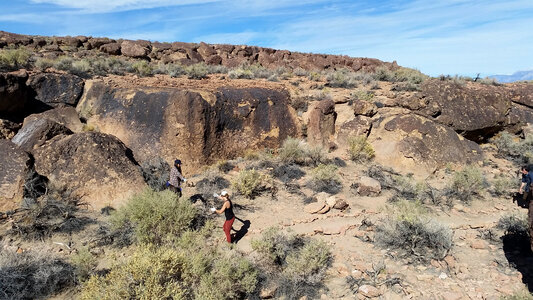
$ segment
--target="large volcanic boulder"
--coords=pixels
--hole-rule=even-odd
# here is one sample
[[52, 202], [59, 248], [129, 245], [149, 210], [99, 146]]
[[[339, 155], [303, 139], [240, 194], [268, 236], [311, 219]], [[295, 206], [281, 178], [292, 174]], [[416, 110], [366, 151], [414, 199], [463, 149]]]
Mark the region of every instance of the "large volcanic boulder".
[[141, 162], [159, 156], [170, 162], [177, 157], [184, 161], [184, 169], [188, 171], [222, 158], [229, 158], [241, 155], [248, 149], [277, 148], [286, 137], [296, 135], [298, 130], [295, 115], [289, 106], [288, 93], [262, 88], [223, 88], [210, 92], [204, 91], [200, 93], [172, 88], [150, 88], [146, 87], [126, 88], [117, 88], [107, 85], [100, 81], [87, 81], [86, 91], [77, 109], [89, 124], [97, 126], [100, 131], [114, 134], [133, 150], [136, 159]]
[[316, 144], [326, 146], [328, 146], [335, 132], [335, 123], [337, 115], [335, 111], [335, 104], [333, 100], [329, 99], [316, 102], [312, 104], [309, 110], [309, 120], [307, 126], [307, 141], [311, 144]]
[[44, 119], [50, 120], [54, 122], [58, 123], [66, 127], [72, 131], [77, 133], [83, 131], [83, 125], [81, 121], [75, 108], [70, 106], [66, 106], [45, 111], [45, 112], [30, 115], [24, 119], [24, 124], [35, 120]]
[[35, 119], [24, 123], [23, 127], [19, 130], [17, 134], [13, 137], [12, 142], [16, 144], [21, 147], [24, 151], [31, 152], [33, 149], [42, 145], [48, 140], [49, 140], [55, 136], [62, 134], [71, 134], [72, 132], [66, 127], [60, 124], [50, 120], [46, 119]]
[[101, 133], [90, 132], [74, 134], [67, 136], [61, 135], [55, 137], [41, 147], [34, 150], [36, 172], [47, 177], [51, 185], [57, 188], [72, 191], [74, 196], [76, 196], [96, 209], [109, 205], [118, 206], [128, 199], [132, 194], [141, 190], [146, 186], [140, 170], [132, 158], [130, 150], [116, 137]]
[[33, 99], [33, 93], [31, 89], [26, 86], [26, 81], [28, 77], [27, 72], [13, 72], [9, 73], [0, 73], [0, 118], [11, 120], [22, 119], [27, 111], [28, 111]]
[[401, 100], [401, 105], [419, 113], [436, 122], [449, 126], [467, 138], [474, 141], [482, 141], [490, 137], [504, 128], [507, 124], [507, 115], [511, 107], [511, 95], [510, 91], [503, 87], [476, 83], [466, 83], [462, 85], [448, 80], [432, 79], [434, 80], [426, 80], [421, 86], [421, 91], [410, 98]]
[[407, 171], [411, 171], [415, 174], [421, 172], [444, 166], [448, 163], [457, 163], [466, 164], [480, 161], [482, 152], [479, 145], [460, 136], [452, 129], [422, 116], [416, 115], [410, 112], [396, 109], [382, 109], [380, 115], [375, 118], [369, 138], [376, 154], [375, 160], [384, 165], [395, 167]]
[[83, 79], [77, 76], [70, 74], [39, 73], [29, 77], [27, 84], [30, 87], [35, 91], [36, 99], [53, 107], [60, 107], [68, 105], [71, 106], [76, 106], [77, 103], [82, 94], [84, 83]]
[[122, 42], [121, 47], [121, 53], [125, 56], [136, 58], [146, 58], [150, 52], [151, 51], [151, 47], [149, 42], [147, 43], [144, 41], [131, 41], [127, 40]]
[[0, 140], [0, 153], [3, 153], [0, 157], [0, 211], [10, 210], [18, 207], [23, 197], [24, 184], [30, 168], [30, 156], [18, 146], [8, 140]]

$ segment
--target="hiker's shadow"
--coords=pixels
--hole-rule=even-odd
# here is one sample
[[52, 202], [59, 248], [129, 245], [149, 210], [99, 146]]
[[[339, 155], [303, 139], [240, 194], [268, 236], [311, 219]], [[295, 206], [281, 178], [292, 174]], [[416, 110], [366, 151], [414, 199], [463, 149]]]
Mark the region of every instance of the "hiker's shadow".
[[524, 208], [528, 208], [529, 204], [529, 201], [523, 199], [523, 195], [517, 192], [513, 194], [513, 203], [516, 202], [518, 207]]
[[243, 223], [243, 224], [239, 230], [235, 230], [235, 233], [232, 241], [233, 243], [237, 243], [247, 234], [251, 224], [252, 223], [248, 220], [243, 220], [239, 218], [236, 217], [236, 219]]

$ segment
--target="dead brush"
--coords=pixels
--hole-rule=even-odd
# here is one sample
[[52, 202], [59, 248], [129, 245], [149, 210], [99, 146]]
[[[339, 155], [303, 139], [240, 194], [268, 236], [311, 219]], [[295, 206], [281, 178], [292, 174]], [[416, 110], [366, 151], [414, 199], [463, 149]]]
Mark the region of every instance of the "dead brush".
[[404, 288], [403, 282], [398, 274], [388, 274], [386, 270], [386, 266], [384, 262], [380, 262], [376, 264], [372, 264], [372, 270], [365, 270], [359, 278], [349, 275], [346, 279], [347, 282], [354, 294], [358, 294], [358, 288], [364, 285], [369, 285], [373, 286], [377, 288], [384, 285], [390, 288], [397, 284]]
[[76, 197], [71, 196], [71, 192], [67, 191], [52, 191], [48, 190], [46, 194], [24, 208], [18, 209], [15, 213], [10, 216], [12, 223], [12, 227], [7, 233], [11, 235], [17, 235], [28, 240], [42, 240], [60, 232], [66, 233], [79, 232], [88, 225], [95, 222], [93, 219], [78, 215], [79, 207], [87, 206], [87, 204], [81, 201]]

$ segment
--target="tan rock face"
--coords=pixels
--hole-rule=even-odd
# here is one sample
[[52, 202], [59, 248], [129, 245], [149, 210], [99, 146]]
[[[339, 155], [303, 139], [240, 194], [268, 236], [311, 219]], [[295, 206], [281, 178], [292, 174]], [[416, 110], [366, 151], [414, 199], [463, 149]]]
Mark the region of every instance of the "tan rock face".
[[147, 57], [150, 52], [150, 50], [147, 46], [149, 45], [145, 43], [140, 43], [140, 41], [123, 41], [121, 45], [121, 53], [125, 56], [136, 58], [142, 58]]
[[309, 121], [307, 125], [307, 140], [309, 144], [327, 146], [335, 133], [335, 123], [336, 119], [335, 104], [333, 100], [329, 99], [313, 103], [309, 109], [310, 110], [309, 117]]
[[48, 178], [51, 185], [61, 189], [70, 190], [83, 201], [89, 203], [91, 207], [97, 209], [109, 205], [117, 207], [128, 199], [132, 194], [143, 189], [145, 185], [141, 172], [134, 162], [129, 151], [122, 142], [113, 136], [100, 133], [89, 132], [75, 134], [68, 136], [57, 136], [41, 147], [34, 151], [35, 163], [35, 168], [38, 173]]
[[98, 81], [86, 83], [87, 89], [77, 108], [81, 115], [87, 119], [89, 124], [94, 124], [102, 132], [113, 134], [133, 150], [135, 158], [141, 162], [157, 156], [163, 157], [169, 162], [179, 157], [184, 163], [182, 168], [187, 172], [221, 158], [231, 158], [241, 155], [248, 149], [278, 148], [288, 136], [297, 136], [298, 129], [295, 114], [288, 104], [288, 93], [262, 88], [221, 88], [213, 92], [194, 92], [170, 88], [145, 88], [139, 87], [128, 89], [113, 88]]
[[425, 118], [406, 111], [393, 109], [381, 113], [375, 118], [369, 140], [376, 152], [375, 160], [382, 164], [417, 174], [421, 169], [428, 170], [444, 165], [449, 162], [467, 164], [481, 160], [482, 152], [479, 145], [460, 136], [450, 128]]
[[18, 207], [23, 197], [23, 187], [30, 165], [30, 158], [28, 154], [15, 144], [8, 140], [0, 140], [0, 152], [2, 154], [0, 158], [0, 211], [10, 210]]

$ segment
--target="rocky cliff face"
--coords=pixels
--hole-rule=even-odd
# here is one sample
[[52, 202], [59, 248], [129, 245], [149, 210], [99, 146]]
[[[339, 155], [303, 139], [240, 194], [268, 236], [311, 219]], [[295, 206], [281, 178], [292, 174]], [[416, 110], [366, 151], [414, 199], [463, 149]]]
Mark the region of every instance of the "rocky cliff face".
[[201, 93], [181, 89], [140, 87], [132, 88], [115, 88], [98, 81], [91, 81], [87, 83], [84, 95], [77, 108], [81, 116], [94, 125], [102, 132], [113, 134], [123, 141], [132, 150], [137, 160], [144, 161], [160, 156], [170, 162], [179, 157], [185, 162], [184, 167], [188, 171], [223, 158], [232, 158], [242, 154], [249, 149], [276, 148], [289, 136], [295, 136], [298, 132], [297, 122], [289, 105], [288, 93], [260, 88], [221, 88], [209, 93], [205, 92]]

